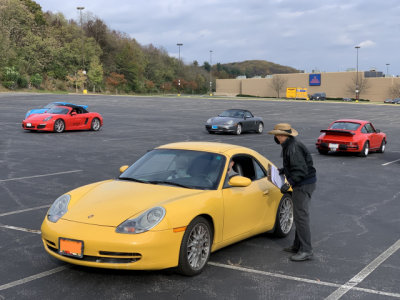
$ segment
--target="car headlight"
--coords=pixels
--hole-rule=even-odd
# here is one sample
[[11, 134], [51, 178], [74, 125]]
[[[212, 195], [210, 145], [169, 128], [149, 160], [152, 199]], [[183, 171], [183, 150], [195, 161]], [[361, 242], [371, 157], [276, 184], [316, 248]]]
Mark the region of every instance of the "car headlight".
[[153, 228], [164, 218], [165, 214], [165, 209], [162, 207], [155, 207], [148, 210], [136, 218], [132, 219], [129, 219], [125, 221], [116, 228], [116, 232], [119, 233], [137, 234], [145, 232]]
[[50, 117], [46, 117], [43, 121], [48, 121], [52, 119], [52, 116], [48, 116]]
[[50, 208], [47, 215], [48, 220], [55, 223], [56, 222], [68, 211], [68, 207], [71, 196], [67, 194], [65, 194], [56, 199]]
[[208, 119], [207, 121], [208, 125], [210, 122], [211, 124], [212, 118]]
[[235, 122], [232, 120], [228, 120], [230, 121], [225, 122], [225, 125], [231, 125]]

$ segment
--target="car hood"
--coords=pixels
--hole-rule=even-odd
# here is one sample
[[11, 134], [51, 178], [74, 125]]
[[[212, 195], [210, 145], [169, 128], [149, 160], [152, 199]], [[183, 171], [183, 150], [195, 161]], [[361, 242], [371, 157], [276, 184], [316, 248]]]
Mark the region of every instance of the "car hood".
[[237, 118], [227, 117], [215, 117], [211, 119], [211, 124], [218, 125], [222, 125], [226, 123], [231, 120], [234, 120], [232, 121], [236, 122], [240, 119]]
[[48, 109], [42, 108], [40, 109], [35, 109], [29, 110], [26, 114], [25, 118], [26, 118], [31, 115], [34, 114], [41, 114], [45, 113]]
[[[165, 205], [166, 203], [201, 193], [205, 193], [208, 191], [189, 189], [164, 185], [158, 185], [116, 180], [111, 180], [96, 185], [89, 191], [79, 196], [79, 189], [75, 190], [71, 195], [71, 203], [68, 211], [62, 219], [90, 224], [115, 227], [119, 225], [124, 221], [139, 214], [152, 207]], [[74, 197], [81, 197], [75, 200]]]
[[50, 116], [53, 117], [57, 115], [55, 114], [42, 113], [40, 114], [35, 114], [29, 115], [27, 119], [25, 120], [28, 121], [42, 121], [46, 118]]

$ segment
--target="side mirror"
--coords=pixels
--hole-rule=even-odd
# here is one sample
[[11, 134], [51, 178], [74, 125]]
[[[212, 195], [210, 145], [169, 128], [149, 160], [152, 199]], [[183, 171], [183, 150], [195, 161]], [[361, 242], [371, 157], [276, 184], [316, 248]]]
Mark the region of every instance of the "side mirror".
[[228, 183], [230, 183], [228, 184], [234, 187], [245, 187], [250, 185], [251, 184], [251, 180], [249, 178], [241, 176], [234, 176], [231, 178], [230, 179]]
[[121, 166], [119, 170], [121, 174], [127, 170], [129, 166], [128, 165], [124, 165], [122, 166]]

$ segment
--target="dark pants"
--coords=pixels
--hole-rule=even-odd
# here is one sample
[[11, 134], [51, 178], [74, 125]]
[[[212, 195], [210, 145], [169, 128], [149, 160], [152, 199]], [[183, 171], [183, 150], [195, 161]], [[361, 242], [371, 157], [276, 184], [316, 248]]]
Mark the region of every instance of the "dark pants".
[[299, 186], [293, 187], [293, 192], [292, 196], [293, 204], [294, 221], [296, 229], [295, 234], [295, 239], [293, 245], [294, 248], [299, 249], [300, 252], [312, 252], [311, 239], [310, 223], [309, 212], [309, 205], [311, 198], [312, 194], [316, 188], [316, 184], [315, 183], [311, 184], [307, 184]]

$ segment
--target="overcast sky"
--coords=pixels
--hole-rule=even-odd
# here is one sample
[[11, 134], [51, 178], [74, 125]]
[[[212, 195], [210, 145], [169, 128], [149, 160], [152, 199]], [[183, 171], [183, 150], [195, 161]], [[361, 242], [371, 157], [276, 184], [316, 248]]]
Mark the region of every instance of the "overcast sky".
[[357, 52], [354, 46], [360, 46], [358, 54], [360, 71], [374, 69], [396, 75], [400, 74], [399, 38], [400, 20], [400, 0], [144, 0], [72, 0], [66, 1], [44, 0], [36, 0], [44, 11], [61, 12], [69, 19], [78, 20], [77, 6], [85, 6], [84, 12], [89, 12], [103, 20], [109, 28], [126, 33], [143, 45], [152, 44], [157, 47], [163, 47], [172, 56], [178, 57], [178, 43], [182, 43], [180, 54], [185, 63], [190, 63], [196, 60], [201, 64], [210, 60], [210, 50], [212, 50], [212, 63], [225, 63], [249, 60], [265, 60], [310, 72], [315, 69], [324, 72], [346, 71], [357, 66]]

